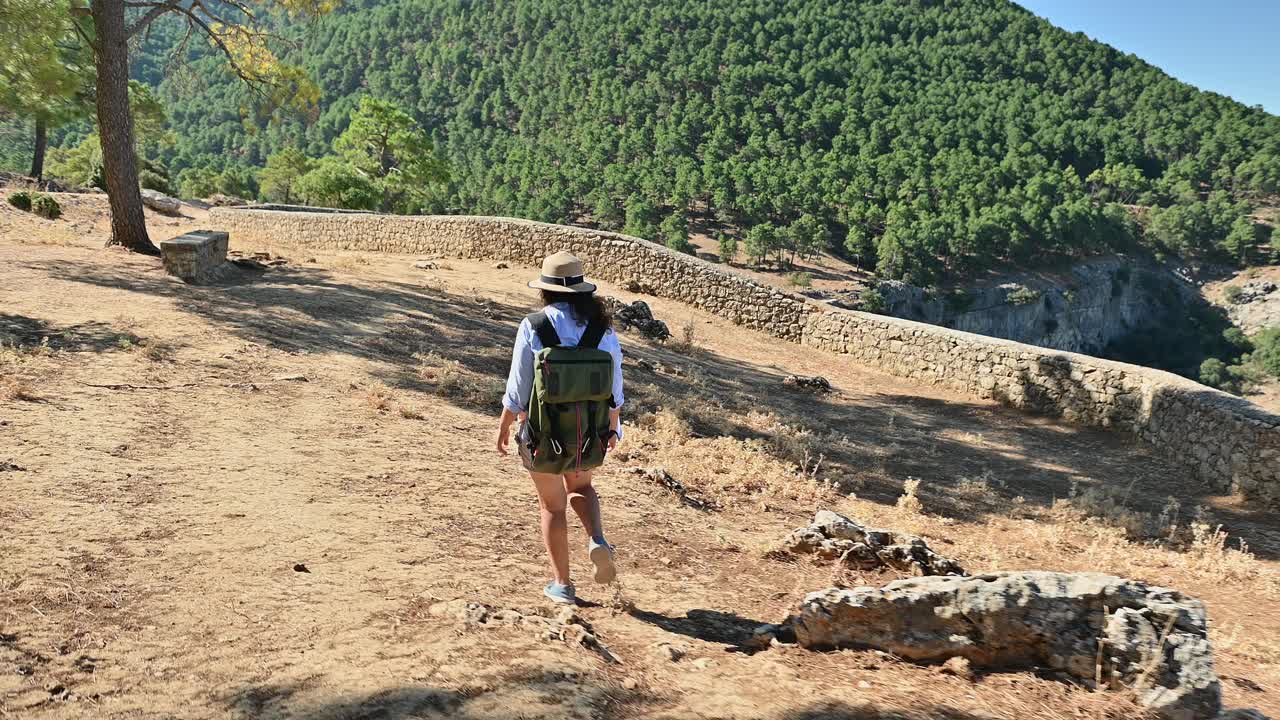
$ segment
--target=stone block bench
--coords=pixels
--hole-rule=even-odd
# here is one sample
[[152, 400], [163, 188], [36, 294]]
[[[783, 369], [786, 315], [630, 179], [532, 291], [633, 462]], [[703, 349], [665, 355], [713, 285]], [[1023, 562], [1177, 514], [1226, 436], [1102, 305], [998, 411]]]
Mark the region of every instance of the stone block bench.
[[228, 232], [197, 230], [160, 242], [160, 248], [165, 271], [190, 284], [206, 284], [216, 281], [227, 266], [226, 258], [229, 238]]

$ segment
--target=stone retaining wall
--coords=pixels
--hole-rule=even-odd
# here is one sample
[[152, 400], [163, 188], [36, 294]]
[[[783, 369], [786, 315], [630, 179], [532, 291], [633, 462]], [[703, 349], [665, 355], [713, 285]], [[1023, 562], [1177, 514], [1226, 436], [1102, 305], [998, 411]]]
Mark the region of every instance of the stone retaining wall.
[[384, 251], [510, 261], [537, 267], [546, 254], [567, 248], [583, 259], [590, 275], [618, 284], [635, 283], [651, 294], [676, 300], [790, 341], [853, 357], [858, 362], [891, 374], [949, 388], [1084, 425], [1116, 428], [1136, 435], [1191, 468], [1214, 491], [1240, 491], [1257, 502], [1280, 505], [1280, 418], [1240, 399], [1165, 372], [882, 316], [832, 308], [763, 284], [730, 270], [630, 236], [516, 219], [461, 216], [346, 215], [247, 208], [215, 208], [210, 222], [244, 241], [329, 250]]

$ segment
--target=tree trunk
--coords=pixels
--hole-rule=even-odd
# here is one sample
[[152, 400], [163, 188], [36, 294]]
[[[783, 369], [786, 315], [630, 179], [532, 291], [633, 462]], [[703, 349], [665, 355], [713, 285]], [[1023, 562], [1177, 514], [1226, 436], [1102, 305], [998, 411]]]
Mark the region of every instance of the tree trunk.
[[35, 144], [30, 176], [38, 181], [42, 179], [47, 143], [47, 128], [45, 118], [41, 115], [37, 115], [35, 121]]
[[107, 244], [121, 246], [131, 251], [158, 256], [159, 251], [148, 237], [139, 185], [128, 93], [128, 66], [127, 29], [124, 10], [125, 3], [120, 0], [91, 0], [91, 11], [98, 41], [95, 60], [97, 72], [96, 97], [97, 116], [105, 176], [111, 212], [111, 237]]

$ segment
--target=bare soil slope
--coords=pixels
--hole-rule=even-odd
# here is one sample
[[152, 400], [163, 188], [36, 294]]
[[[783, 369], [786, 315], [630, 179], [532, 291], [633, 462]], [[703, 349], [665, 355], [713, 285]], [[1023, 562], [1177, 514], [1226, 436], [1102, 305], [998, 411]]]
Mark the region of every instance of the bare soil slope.
[[[780, 620], [804, 593], [831, 584], [877, 584], [891, 575], [851, 576], [768, 552], [779, 538], [824, 506], [882, 526], [920, 533], [972, 571], [1027, 568], [1106, 571], [1169, 585], [1207, 600], [1228, 704], [1280, 714], [1280, 620], [1270, 609], [1280, 593], [1280, 520], [1199, 491], [1183, 471], [1118, 435], [1082, 430], [885, 376], [747, 331], [673, 303], [645, 297], [678, 337], [663, 347], [624, 333], [630, 433], [600, 478], [608, 535], [619, 547], [623, 586], [606, 590], [587, 584], [585, 548], [575, 548], [586, 621], [608, 652], [540, 639], [526, 628], [467, 629], [440, 609], [456, 599], [540, 613], [545, 571], [532, 488], [516, 462], [492, 451], [497, 403], [515, 324], [535, 300], [523, 283], [531, 270], [444, 259], [432, 270], [413, 269], [414, 257], [322, 253], [256, 246], [252, 238], [232, 238], [232, 248], [285, 255], [289, 263], [214, 287], [188, 287], [165, 276], [156, 260], [101, 249], [106, 230], [102, 198], [66, 198], [68, 220], [52, 222], [0, 206], [0, 529], [0, 717], [31, 718], [952, 718], [1140, 718], [1121, 693], [1096, 693], [1029, 671], [984, 674], [972, 681], [869, 652], [746, 651], [742, 644], [756, 624]], [[662, 465], [689, 490], [685, 499], [625, 471], [628, 467]], [[824, 374], [838, 392], [816, 397], [782, 385], [787, 373]], [[183, 218], [151, 217], [156, 240], [202, 222], [193, 209]], [[1187, 532], [1192, 517], [1231, 533]], [[900, 503], [905, 481], [920, 488]]]

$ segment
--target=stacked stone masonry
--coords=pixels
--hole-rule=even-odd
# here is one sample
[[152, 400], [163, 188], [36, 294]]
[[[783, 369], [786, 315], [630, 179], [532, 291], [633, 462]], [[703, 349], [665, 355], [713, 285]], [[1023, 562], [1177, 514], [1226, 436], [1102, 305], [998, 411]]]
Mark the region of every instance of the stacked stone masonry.
[[1250, 403], [1162, 371], [947, 329], [896, 318], [832, 308], [758, 282], [733, 271], [640, 239], [613, 233], [515, 219], [465, 216], [395, 216], [253, 209], [249, 208], [214, 208], [210, 222], [242, 241], [329, 250], [378, 251], [508, 261], [536, 267], [545, 255], [566, 248], [584, 259], [590, 275], [618, 284], [636, 283], [655, 295], [679, 301], [783, 339], [851, 357], [859, 363], [905, 378], [937, 385], [1083, 425], [1097, 426], [1130, 432], [1190, 468], [1215, 492], [1237, 491], [1259, 504], [1280, 505], [1280, 418]]
[[191, 284], [204, 284], [216, 281], [225, 268], [229, 240], [228, 233], [203, 230], [197, 230], [160, 242], [160, 248], [165, 271]]

